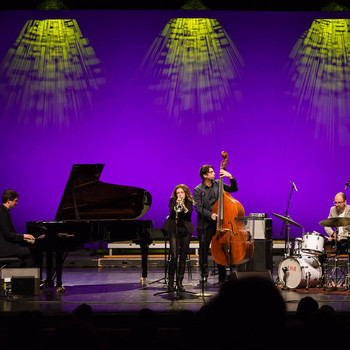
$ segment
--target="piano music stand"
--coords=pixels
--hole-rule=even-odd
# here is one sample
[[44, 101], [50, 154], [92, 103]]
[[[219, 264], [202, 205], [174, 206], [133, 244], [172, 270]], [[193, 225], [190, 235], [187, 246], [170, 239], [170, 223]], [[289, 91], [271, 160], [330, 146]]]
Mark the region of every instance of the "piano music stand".
[[150, 285], [156, 283], [163, 281], [166, 286], [167, 284], [167, 280], [168, 262], [168, 258], [167, 243], [168, 237], [166, 232], [162, 229], [148, 229], [147, 231], [149, 232], [151, 240], [164, 240], [164, 277], [151, 282], [146, 284], [144, 287], [145, 288]]

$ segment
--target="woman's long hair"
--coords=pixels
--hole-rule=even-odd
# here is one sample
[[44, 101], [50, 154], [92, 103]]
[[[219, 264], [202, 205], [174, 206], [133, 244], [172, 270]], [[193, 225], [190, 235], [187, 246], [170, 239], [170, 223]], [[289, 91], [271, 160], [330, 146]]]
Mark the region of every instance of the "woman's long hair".
[[177, 189], [182, 188], [185, 193], [185, 199], [189, 200], [190, 201], [194, 204], [194, 201], [191, 193], [189, 189], [186, 185], [182, 184], [178, 184], [174, 189], [171, 197], [176, 199], [177, 197], [176, 193]]

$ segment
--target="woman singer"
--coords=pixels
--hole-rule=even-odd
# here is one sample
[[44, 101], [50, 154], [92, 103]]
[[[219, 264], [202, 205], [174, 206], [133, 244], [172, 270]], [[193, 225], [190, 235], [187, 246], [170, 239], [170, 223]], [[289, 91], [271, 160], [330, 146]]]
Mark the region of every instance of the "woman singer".
[[182, 283], [184, 276], [186, 263], [186, 259], [188, 252], [192, 234], [195, 230], [194, 226], [191, 220], [193, 209], [194, 200], [188, 187], [183, 184], [179, 184], [174, 189], [169, 202], [170, 215], [168, 217], [163, 227], [169, 238], [170, 248], [170, 256], [168, 276], [168, 292], [170, 293], [174, 292], [174, 283], [175, 271], [176, 273], [176, 286], [178, 291], [181, 292], [185, 291]]

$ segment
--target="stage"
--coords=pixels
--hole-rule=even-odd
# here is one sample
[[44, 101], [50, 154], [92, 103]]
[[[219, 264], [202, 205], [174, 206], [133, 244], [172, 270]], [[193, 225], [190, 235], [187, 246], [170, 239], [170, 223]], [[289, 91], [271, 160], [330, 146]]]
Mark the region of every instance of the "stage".
[[[154, 311], [155, 317], [152, 322], [156, 322], [159, 339], [172, 339], [177, 342], [183, 335], [183, 325], [190, 323], [193, 315], [205, 304], [219, 292], [215, 268], [212, 269], [204, 293], [199, 283], [200, 272], [196, 265], [192, 266], [190, 273], [186, 271], [184, 286], [189, 293], [176, 294], [171, 296], [166, 293], [165, 273], [164, 267], [153, 263], [149, 267], [146, 285], [142, 286], [140, 282], [141, 270], [138, 266], [122, 267], [102, 267], [94, 266], [97, 258], [91, 258], [86, 253], [84, 259], [79, 265], [76, 258], [70, 263], [68, 256], [63, 273], [64, 293], [58, 293], [56, 288], [40, 288], [40, 295], [32, 296], [24, 296], [16, 295], [11, 298], [0, 297], [0, 331], [3, 336], [7, 336], [12, 325], [17, 325], [21, 315], [28, 319], [34, 315], [40, 315], [40, 328], [38, 332], [41, 343], [51, 342], [56, 329], [64, 329], [64, 333], [69, 329], [75, 312], [80, 305], [85, 304], [91, 307], [93, 327], [100, 348], [108, 349], [117, 346], [121, 348], [129, 348], [132, 340], [135, 327], [141, 327], [145, 332], [149, 332], [150, 327], [149, 314], [141, 316], [140, 311], [146, 309]], [[327, 292], [320, 288], [313, 287], [308, 290], [304, 289], [294, 290], [280, 290], [286, 306], [288, 320], [295, 320], [298, 302], [305, 296], [311, 296], [318, 302], [319, 306], [328, 305], [333, 307], [340, 319], [348, 326], [350, 311], [350, 291], [343, 292], [341, 288], [333, 292]], [[276, 282], [278, 265], [281, 257], [275, 257], [272, 278]], [[257, 288], [256, 297], [261, 297]]]
[[[0, 299], [0, 309], [2, 313], [16, 313], [27, 310], [39, 311], [46, 315], [59, 315], [73, 312], [78, 306], [84, 303], [90, 305], [95, 313], [137, 312], [144, 308], [148, 308], [156, 312], [177, 312], [186, 310], [196, 312], [219, 291], [218, 279], [216, 275], [215, 266], [211, 269], [204, 295], [199, 283], [200, 272], [197, 264], [192, 264], [191, 271], [186, 270], [184, 284], [186, 291], [191, 292], [178, 296], [170, 296], [166, 293], [165, 270], [161, 263], [153, 263], [149, 265], [146, 285], [142, 286], [140, 282], [141, 270], [138, 266], [99, 267], [93, 263], [85, 263], [89, 258], [87, 254], [78, 265], [76, 257], [73, 264], [66, 262], [63, 272], [63, 283], [65, 287], [65, 293], [58, 293], [55, 288], [41, 288], [39, 296], [14, 296], [10, 298], [4, 297]], [[313, 286], [308, 289], [304, 288], [289, 289], [285, 290], [279, 287], [287, 308], [287, 312], [291, 314], [295, 313], [299, 300], [307, 295], [312, 296], [320, 305], [331, 305], [335, 311], [342, 313], [350, 313], [350, 292], [341, 287], [334, 291], [326, 291], [322, 288]], [[278, 256], [274, 258], [272, 278], [275, 283], [277, 280], [277, 269], [282, 257]], [[251, 274], [264, 274], [262, 271]]]

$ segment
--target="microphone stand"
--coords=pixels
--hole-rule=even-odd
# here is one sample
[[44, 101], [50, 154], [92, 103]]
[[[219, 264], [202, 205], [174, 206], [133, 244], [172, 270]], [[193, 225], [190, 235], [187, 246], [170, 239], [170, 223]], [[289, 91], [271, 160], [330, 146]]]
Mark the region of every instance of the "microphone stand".
[[[167, 274], [168, 270], [170, 267], [169, 265], [170, 263], [168, 259], [171, 254], [172, 254], [171, 249], [171, 240], [170, 233], [168, 236], [168, 233], [165, 237], [165, 259], [164, 263], [165, 269], [165, 274], [164, 281], [166, 285], [167, 283]], [[176, 239], [177, 240], [178, 232], [177, 224], [178, 216], [178, 212], [176, 211], [175, 231], [175, 235]], [[165, 294], [169, 294], [169, 292], [168, 291], [164, 291], [162, 292], [158, 292], [153, 295], [155, 296]], [[167, 237], [169, 240], [169, 251], [167, 256], [166, 247], [166, 243]], [[176, 265], [176, 270], [175, 272], [176, 276], [175, 285], [177, 285], [177, 262]], [[155, 281], [150, 283], [150, 284], [153, 283], [158, 282], [162, 280], [162, 278], [160, 279]], [[176, 242], [176, 247], [177, 245], [177, 241]]]
[[177, 209], [175, 211], [176, 216], [175, 217], [175, 238], [176, 236], [175, 245], [175, 260], [176, 264], [175, 273], [175, 277], [174, 284], [175, 282], [174, 290], [174, 294], [172, 295], [176, 295], [176, 298], [178, 298], [178, 242], [179, 244], [178, 239], [178, 213], [179, 213]]
[[203, 192], [201, 193], [202, 199], [202, 211], [201, 230], [201, 246], [202, 244], [201, 254], [201, 294], [204, 299], [204, 283], [205, 285], [204, 276], [204, 253], [204, 246], [205, 242], [204, 235], [204, 198], [205, 192]]
[[[204, 288], [205, 281], [204, 280], [204, 266], [203, 262], [204, 254], [203, 255], [204, 249], [204, 245], [205, 241], [204, 236], [204, 199], [205, 193], [206, 192], [202, 191], [201, 196], [202, 197], [201, 202], [202, 207], [201, 214], [201, 244], [200, 254], [201, 264], [201, 293], [198, 294], [198, 296], [202, 296], [203, 300], [204, 300], [205, 295]], [[206, 295], [209, 296], [211, 295]]]
[[[178, 249], [181, 249], [179, 245], [178, 227], [179, 213], [179, 212], [176, 207], [175, 214], [175, 236], [176, 240], [175, 241], [175, 260], [176, 266], [175, 273], [175, 277], [174, 284], [175, 282], [174, 291], [170, 297], [173, 301], [174, 299], [174, 295], [176, 295], [175, 299], [179, 299], [182, 294], [186, 293], [191, 295], [195, 295], [195, 293], [193, 292], [187, 291], [185, 290], [180, 292], [178, 286], [178, 260], [180, 252]], [[158, 295], [167, 294], [171, 294], [167, 291], [162, 291], [164, 292], [158, 292], [154, 294], [154, 296]], [[170, 257], [172, 253], [170, 250]], [[170, 239], [169, 237], [169, 241], [170, 243]], [[171, 250], [171, 245], [170, 248]]]
[[180, 299], [181, 295], [186, 294], [197, 296], [198, 295], [194, 292], [191, 292], [187, 290], [180, 291], [178, 285], [178, 269], [179, 271], [178, 264], [178, 259], [180, 254], [181, 256], [181, 252], [179, 251], [178, 253], [177, 248], [178, 246], [180, 250], [181, 249], [181, 248], [179, 244], [178, 228], [177, 227], [178, 223], [179, 213], [180, 212], [176, 211], [176, 224], [175, 228], [176, 236], [176, 269], [175, 271], [176, 275], [175, 282], [175, 286], [174, 293], [176, 293], [176, 298], [179, 299]]
[[176, 299], [179, 299], [184, 293], [186, 294], [198, 296], [194, 292], [186, 290], [180, 291], [178, 287], [178, 259], [181, 252], [177, 250], [177, 248], [181, 249], [180, 245], [179, 245], [178, 226], [178, 216], [179, 212], [176, 210], [176, 254], [176, 266], [175, 275], [176, 273], [175, 284], [174, 292], [176, 295]]
[[[253, 235], [250, 234], [250, 242], [254, 242], [255, 232], [255, 219], [257, 218], [253, 217], [252, 224], [252, 229]], [[252, 266], [251, 249], [251, 243], [249, 246], [249, 271], [252, 271]]]
[[285, 267], [283, 269], [282, 267], [283, 275], [283, 285], [282, 290], [286, 290], [288, 289], [287, 286], [287, 273], [288, 269], [289, 268]]
[[[289, 225], [287, 222], [286, 226], [287, 224], [285, 231], [285, 258], [288, 256], [290, 256], [289, 237]], [[292, 187], [289, 196], [289, 197], [286, 210], [285, 217], [287, 217], [292, 195], [294, 187], [294, 183], [293, 182]], [[282, 235], [283, 230], [285, 223], [285, 221], [283, 221], [283, 225], [282, 226], [280, 235]]]

